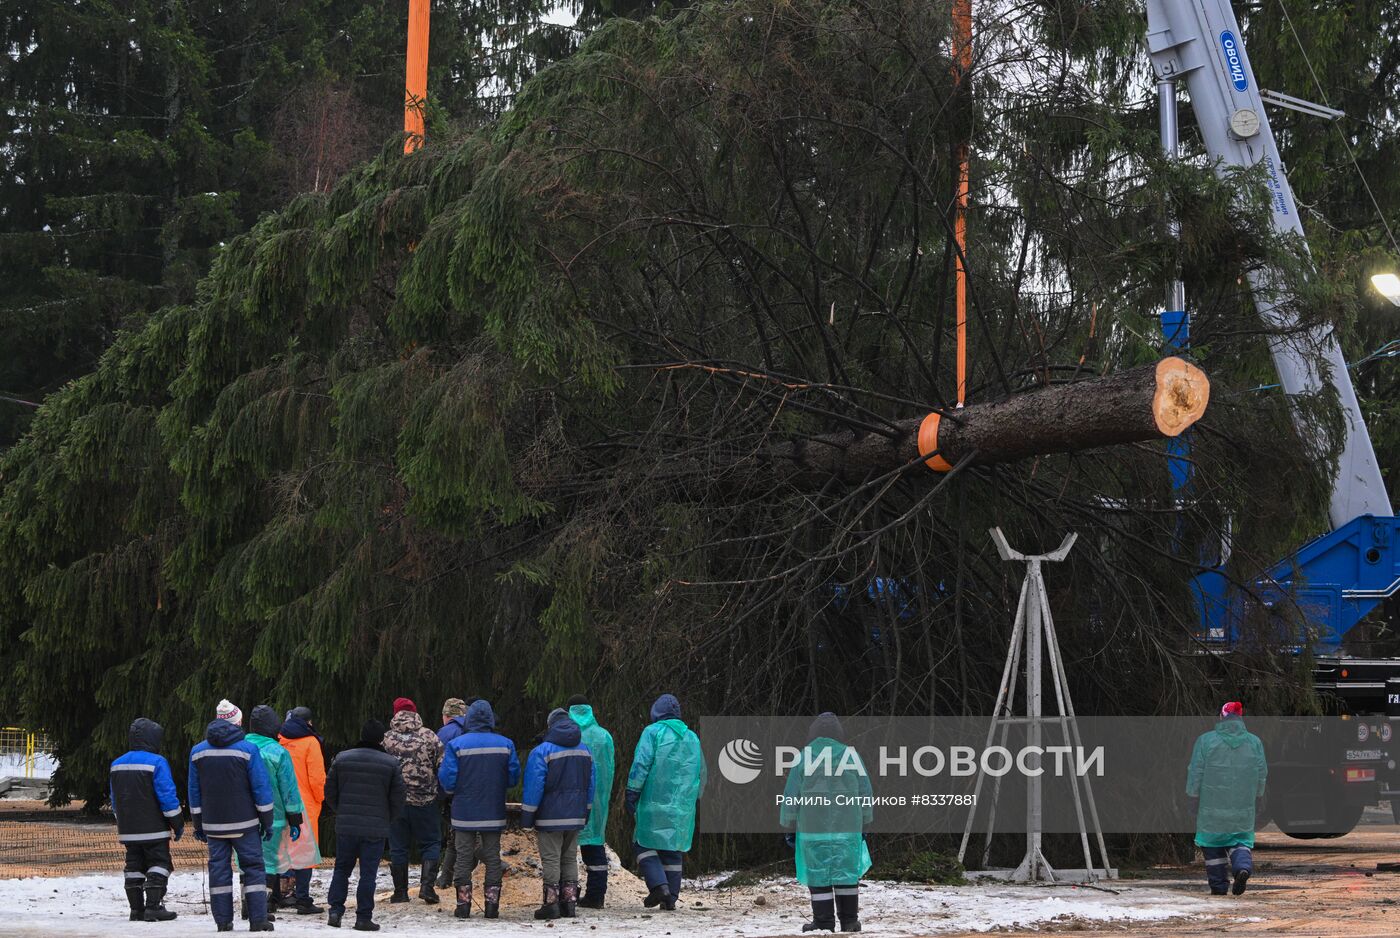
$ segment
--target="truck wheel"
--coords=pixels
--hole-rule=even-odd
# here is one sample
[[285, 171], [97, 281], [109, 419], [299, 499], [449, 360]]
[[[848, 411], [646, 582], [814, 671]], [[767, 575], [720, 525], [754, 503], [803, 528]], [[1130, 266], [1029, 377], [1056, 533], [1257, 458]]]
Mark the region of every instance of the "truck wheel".
[[1283, 816], [1275, 819], [1282, 832], [1295, 839], [1327, 839], [1340, 837], [1350, 832], [1360, 820], [1364, 809], [1362, 805], [1330, 805], [1325, 822], [1295, 823]]

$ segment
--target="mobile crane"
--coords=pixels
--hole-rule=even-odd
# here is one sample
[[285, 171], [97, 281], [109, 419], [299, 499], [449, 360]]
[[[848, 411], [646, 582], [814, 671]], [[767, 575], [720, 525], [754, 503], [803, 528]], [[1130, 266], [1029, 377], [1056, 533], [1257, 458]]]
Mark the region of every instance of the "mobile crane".
[[[1400, 518], [1395, 517], [1340, 345], [1330, 329], [1313, 329], [1293, 338], [1299, 324], [1277, 274], [1264, 269], [1250, 274], [1253, 299], [1261, 319], [1274, 331], [1271, 352], [1284, 393], [1294, 397], [1334, 389], [1345, 417], [1345, 438], [1329, 504], [1330, 529], [1274, 565], [1245, 589], [1233, 588], [1221, 570], [1228, 555], [1200, 568], [1191, 587], [1201, 621], [1200, 638], [1209, 648], [1225, 650], [1239, 641], [1245, 621], [1281, 621], [1284, 609], [1302, 617], [1306, 633], [1292, 640], [1313, 650], [1315, 687], [1337, 711], [1356, 720], [1356, 748], [1299, 757], [1271, 776], [1270, 814], [1285, 832], [1298, 836], [1338, 836], [1355, 826], [1365, 805], [1393, 795], [1392, 808], [1400, 822], [1400, 779], [1390, 745], [1394, 731], [1390, 719], [1400, 722], [1400, 659], [1360, 659], [1342, 654], [1344, 636], [1381, 602], [1400, 591]], [[1340, 112], [1258, 87], [1230, 0], [1147, 0], [1147, 49], [1156, 75], [1163, 146], [1173, 158], [1178, 148], [1176, 86], [1184, 82], [1206, 152], [1220, 172], [1262, 165], [1269, 195], [1274, 230], [1303, 236], [1302, 225], [1265, 108], [1265, 102], [1336, 119]], [[1165, 344], [1177, 350], [1189, 345], [1190, 323], [1181, 282], [1170, 283], [1161, 323]], [[1191, 484], [1185, 441], [1174, 440], [1169, 454], [1174, 487], [1181, 493]], [[1296, 430], [1305, 437], [1314, 431], [1295, 409]]]

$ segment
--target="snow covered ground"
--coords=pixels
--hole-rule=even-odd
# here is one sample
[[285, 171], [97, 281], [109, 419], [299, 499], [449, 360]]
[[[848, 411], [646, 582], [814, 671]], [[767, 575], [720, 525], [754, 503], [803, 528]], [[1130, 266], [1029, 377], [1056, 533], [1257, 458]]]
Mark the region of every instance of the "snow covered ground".
[[[501, 919], [489, 923], [475, 914], [468, 923], [452, 918], [450, 898], [434, 909], [417, 901], [393, 907], [384, 902], [388, 891], [380, 891], [375, 917], [387, 932], [407, 938], [433, 938], [451, 929], [489, 938], [545, 933], [592, 938], [649, 938], [672, 935], [698, 938], [796, 936], [810, 914], [804, 890], [789, 880], [731, 889], [697, 888], [683, 894], [683, 909], [670, 913], [645, 911], [629, 887], [609, 892], [609, 907], [600, 911], [581, 910], [578, 920], [549, 923], [533, 921], [529, 907], [504, 908]], [[987, 884], [957, 888], [871, 882], [862, 885], [861, 915], [866, 932], [895, 936], [920, 936], [959, 931], [1036, 930], [1051, 922], [1060, 927], [1093, 927], [1093, 923], [1145, 923], [1210, 914], [1207, 901], [1153, 886], [1113, 883], [1116, 893], [1073, 887], [1019, 887]], [[199, 872], [176, 871], [167, 903], [181, 918], [165, 925], [129, 924], [120, 875], [0, 880], [0, 906], [5, 936], [128, 936], [136, 929], [150, 938], [209, 935], [215, 932], [202, 898], [202, 878]], [[327, 935], [324, 917], [281, 914], [275, 922], [276, 933]], [[330, 872], [318, 871], [312, 894], [323, 900]], [[380, 886], [387, 886], [387, 870], [381, 870]]]

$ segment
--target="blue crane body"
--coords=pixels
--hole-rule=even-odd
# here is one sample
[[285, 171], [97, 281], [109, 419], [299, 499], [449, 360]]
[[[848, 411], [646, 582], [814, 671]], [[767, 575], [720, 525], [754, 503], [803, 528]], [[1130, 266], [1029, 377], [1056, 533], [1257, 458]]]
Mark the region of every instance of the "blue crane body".
[[[1288, 834], [1307, 837], [1340, 835], [1356, 824], [1365, 806], [1390, 795], [1396, 820], [1400, 822], [1400, 775], [1389, 742], [1400, 737], [1389, 721], [1400, 721], [1400, 659], [1353, 659], [1341, 650], [1346, 634], [1380, 603], [1400, 590], [1400, 530], [1339, 343], [1329, 327], [1301, 331], [1278, 273], [1262, 268], [1249, 274], [1254, 303], [1262, 320], [1275, 332], [1270, 349], [1283, 391], [1293, 397], [1334, 391], [1344, 415], [1344, 436], [1329, 501], [1330, 528], [1243, 586], [1232, 583], [1222, 571], [1227, 555], [1200, 569], [1191, 582], [1199, 619], [1199, 637], [1206, 647], [1224, 652], [1250, 640], [1314, 654], [1314, 686], [1337, 709], [1357, 721], [1357, 746], [1338, 752], [1280, 755], [1278, 775], [1272, 773], [1268, 812]], [[1335, 118], [1341, 113], [1258, 87], [1230, 0], [1147, 0], [1147, 47], [1158, 82], [1163, 143], [1170, 157], [1177, 149], [1176, 88], [1185, 85], [1205, 148], [1219, 172], [1261, 166], [1269, 192], [1272, 226], [1282, 234], [1305, 235], [1264, 105], [1264, 101]], [[1189, 346], [1190, 318], [1180, 281], [1169, 285], [1161, 326], [1166, 346], [1175, 351]], [[1169, 442], [1168, 458], [1174, 490], [1186, 497], [1191, 486], [1190, 440], [1187, 435]], [[1305, 440], [1316, 431], [1295, 407], [1295, 427]]]

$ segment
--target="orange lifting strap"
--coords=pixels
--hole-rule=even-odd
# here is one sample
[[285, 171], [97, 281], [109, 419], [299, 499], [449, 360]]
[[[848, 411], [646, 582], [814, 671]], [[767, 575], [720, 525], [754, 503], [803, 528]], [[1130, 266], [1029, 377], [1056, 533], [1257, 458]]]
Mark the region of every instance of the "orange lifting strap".
[[[957, 406], [963, 406], [966, 399], [967, 377], [966, 347], [967, 343], [967, 275], [964, 260], [966, 256], [966, 215], [970, 192], [969, 148], [967, 141], [958, 144], [958, 183], [954, 209], [954, 235], [957, 248], [955, 263], [956, 327], [956, 362]], [[953, 74], [955, 88], [960, 88], [970, 72], [972, 65], [972, 0], [954, 0], [952, 11], [954, 31], [954, 63]]]
[[921, 423], [918, 434], [918, 447], [920, 455], [925, 457], [925, 462], [933, 471], [944, 472], [950, 471], [953, 467], [943, 456], [936, 453], [938, 449], [938, 433], [940, 422], [940, 415], [936, 413], [929, 413]]
[[408, 33], [406, 61], [406, 77], [404, 111], [404, 153], [415, 152], [425, 141], [424, 107], [426, 102], [430, 7], [431, 0], [409, 0]]

